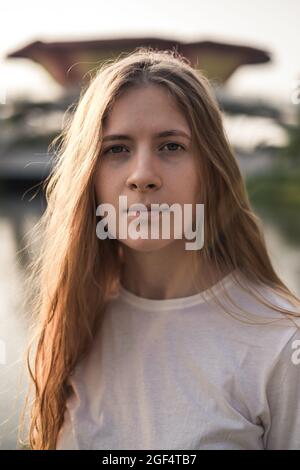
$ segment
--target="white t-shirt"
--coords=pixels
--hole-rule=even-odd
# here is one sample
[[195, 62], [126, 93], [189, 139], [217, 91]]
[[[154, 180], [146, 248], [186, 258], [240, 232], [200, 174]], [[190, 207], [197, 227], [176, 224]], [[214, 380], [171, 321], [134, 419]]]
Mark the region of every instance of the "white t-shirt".
[[[159, 300], [138, 297], [121, 286], [119, 296], [112, 300], [105, 314], [103, 326], [87, 356], [78, 364], [69, 379], [74, 391], [67, 401], [63, 425], [59, 433], [56, 449], [130, 450], [185, 449], [300, 449], [300, 330], [288, 320], [267, 324], [249, 324], [236, 319], [211, 303], [209, 294], [205, 290], [207, 304], [200, 293], [189, 297]], [[272, 318], [282, 318], [283, 315], [261, 304], [235, 283], [231, 273], [213, 286], [213, 290], [227, 306], [223, 288], [224, 283], [236, 303], [257, 316], [243, 316], [254, 321], [268, 321]], [[290, 304], [266, 286], [258, 288], [260, 292], [280, 305], [288, 308]]]

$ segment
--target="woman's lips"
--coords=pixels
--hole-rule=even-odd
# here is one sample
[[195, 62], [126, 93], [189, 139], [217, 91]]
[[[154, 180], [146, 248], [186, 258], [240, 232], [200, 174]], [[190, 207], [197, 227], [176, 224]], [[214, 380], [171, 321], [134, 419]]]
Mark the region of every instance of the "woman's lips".
[[129, 207], [123, 210], [124, 215], [126, 213], [128, 217], [135, 217], [148, 215], [153, 216], [151, 215], [161, 214], [164, 212], [169, 212], [169, 205], [165, 203], [156, 203], [148, 204], [138, 203], [134, 203]]
[[162, 210], [153, 210], [150, 209], [146, 210], [136, 210], [130, 211], [129, 209], [127, 213], [129, 217], [137, 217], [140, 215], [145, 215], [160, 214], [162, 213]]

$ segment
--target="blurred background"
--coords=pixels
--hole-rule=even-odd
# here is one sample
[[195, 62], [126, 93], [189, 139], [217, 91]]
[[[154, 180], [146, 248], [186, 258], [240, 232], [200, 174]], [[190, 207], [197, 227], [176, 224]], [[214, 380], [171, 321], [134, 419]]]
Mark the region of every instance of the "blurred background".
[[26, 380], [20, 383], [20, 375], [25, 372], [22, 360], [28, 334], [28, 320], [24, 305], [24, 268], [33, 256], [29, 249], [23, 249], [30, 240], [30, 231], [45, 209], [45, 202], [39, 186], [51, 168], [49, 144], [60, 131], [67, 108], [77, 99], [80, 88], [89, 77], [89, 71], [94, 70], [102, 61], [133, 50], [141, 45], [162, 49], [174, 48], [187, 57], [196, 69], [201, 69], [211, 81], [222, 110], [227, 133], [246, 182], [252, 204], [262, 221], [270, 255], [277, 272], [293, 292], [300, 295], [300, 45], [299, 29], [300, 2], [296, 0], [208, 0], [172, 0], [126, 0], [67, 2], [52, 0], [49, 4], [31, 0], [20, 2], [10, 0], [1, 2], [0, 57], [0, 449], [15, 449], [19, 414], [26, 387]]

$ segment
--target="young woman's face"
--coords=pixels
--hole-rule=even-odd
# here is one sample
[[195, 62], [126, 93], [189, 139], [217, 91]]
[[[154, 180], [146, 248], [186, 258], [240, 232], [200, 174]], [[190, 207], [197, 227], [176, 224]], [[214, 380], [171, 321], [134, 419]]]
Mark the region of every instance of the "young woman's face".
[[[127, 196], [127, 206], [137, 203], [148, 204], [160, 204], [167, 203], [170, 207], [173, 203], [184, 204], [195, 204], [199, 187], [199, 181], [192, 150], [191, 131], [185, 118], [178, 108], [173, 98], [169, 96], [163, 87], [156, 85], [151, 85], [127, 90], [122, 96], [117, 99], [108, 117], [103, 133], [103, 143], [95, 180], [95, 187], [97, 203], [109, 203], [115, 208], [116, 216], [117, 238], [119, 238], [119, 196]], [[149, 221], [149, 237], [145, 239], [134, 239], [128, 236], [120, 241], [130, 248], [141, 251], [148, 251], [160, 249], [171, 243], [180, 241], [174, 239], [174, 234], [171, 226], [170, 239], [163, 239], [160, 232], [159, 239], [151, 239]], [[157, 134], [171, 130], [180, 132], [180, 134], [165, 136], [157, 136]], [[131, 222], [134, 216], [129, 216], [127, 220], [127, 227]]]

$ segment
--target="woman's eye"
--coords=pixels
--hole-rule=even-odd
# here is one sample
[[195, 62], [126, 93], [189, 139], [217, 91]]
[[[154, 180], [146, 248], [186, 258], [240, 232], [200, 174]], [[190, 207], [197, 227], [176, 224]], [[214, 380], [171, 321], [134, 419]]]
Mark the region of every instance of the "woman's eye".
[[[181, 145], [174, 142], [169, 143], [165, 144], [162, 148], [166, 147], [167, 146], [173, 146], [180, 147], [183, 151], [184, 149], [185, 148]], [[172, 151], [171, 149], [171, 152], [174, 151], [174, 147]], [[178, 148], [176, 149], [175, 147], [175, 150], [178, 150]]]
[[120, 145], [115, 145], [104, 151], [104, 154], [111, 153], [115, 154], [116, 153], [121, 153], [119, 152], [109, 152], [112, 150], [117, 148], [121, 149], [119, 148], [125, 148], [124, 146]]
[[[181, 145], [174, 142], [171, 142], [166, 144], [161, 148], [164, 149], [165, 147], [169, 147], [169, 149], [168, 150], [172, 152], [179, 150], [179, 148], [184, 151], [184, 147]], [[116, 149], [123, 149], [127, 148], [122, 145], [116, 145], [114, 146], [113, 146], [104, 151], [104, 154], [109, 154], [107, 153], [114, 154], [118, 154], [123, 152], [121, 151], [116, 151]], [[173, 148], [171, 147], [170, 149], [170, 146], [173, 146]], [[174, 148], [175, 145], [175, 150]]]

